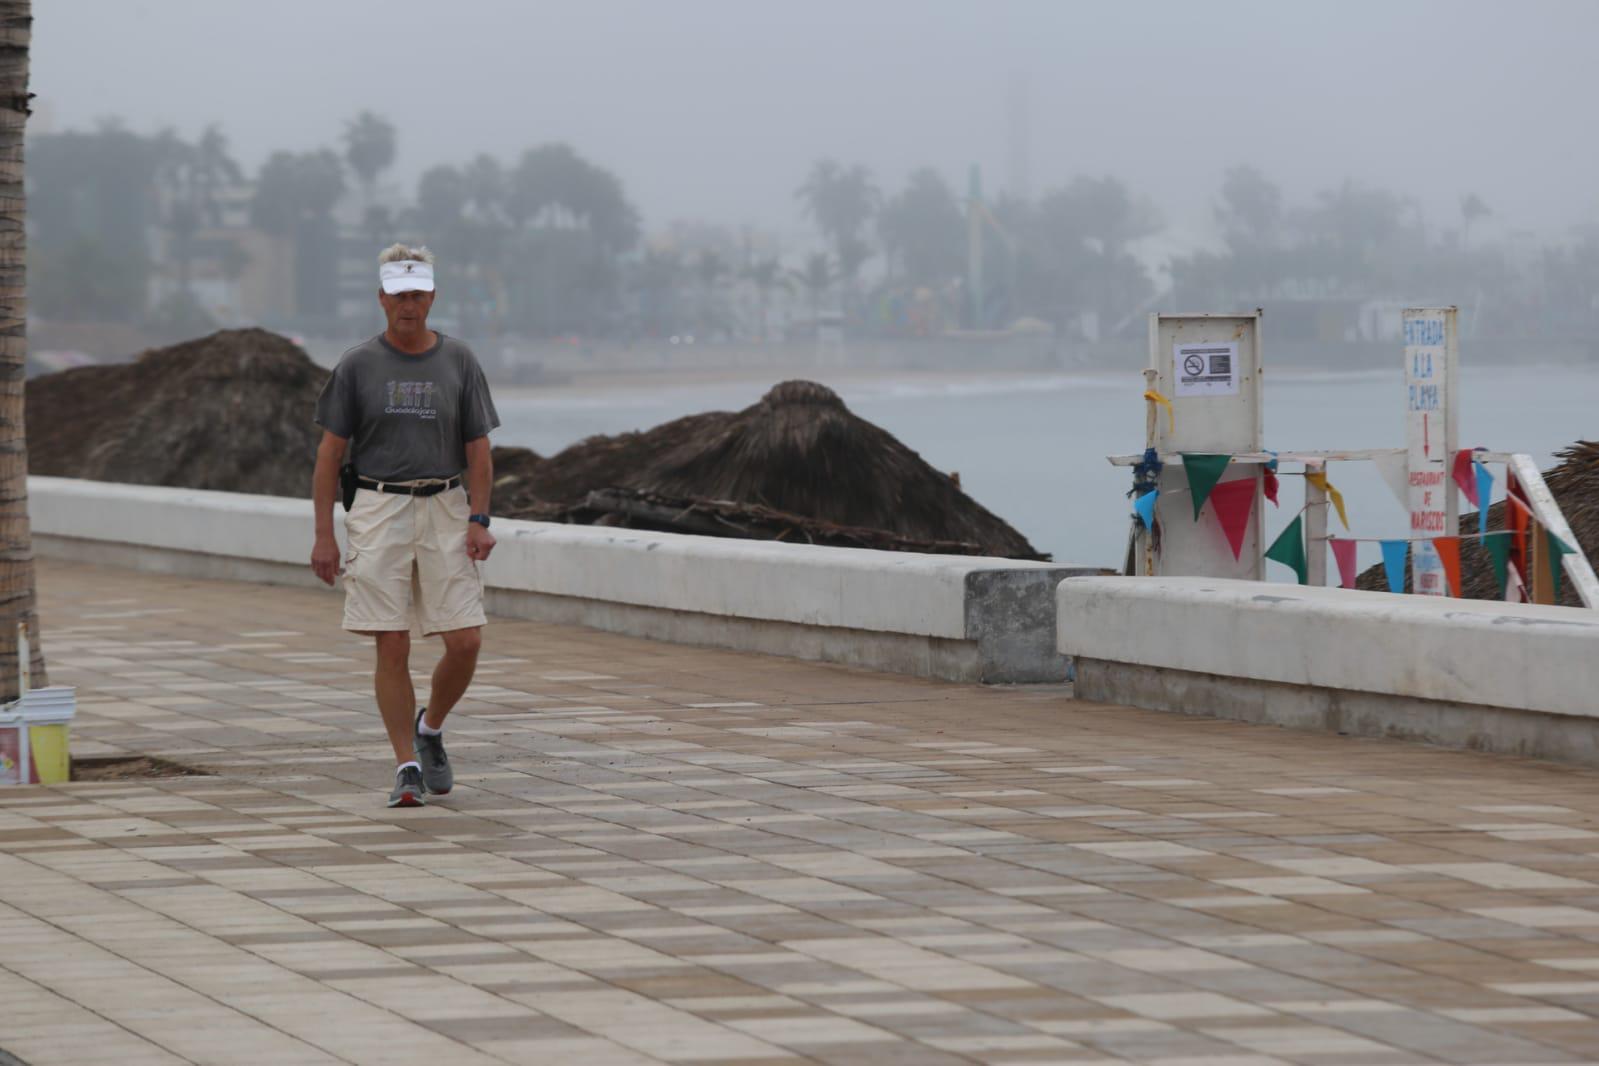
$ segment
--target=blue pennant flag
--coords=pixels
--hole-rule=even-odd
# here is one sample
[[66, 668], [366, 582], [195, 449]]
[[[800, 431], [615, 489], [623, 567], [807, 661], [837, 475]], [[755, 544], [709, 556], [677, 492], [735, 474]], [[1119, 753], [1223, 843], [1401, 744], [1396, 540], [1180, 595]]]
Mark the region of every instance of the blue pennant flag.
[[1143, 525], [1147, 529], [1153, 529], [1154, 513], [1154, 507], [1159, 494], [1159, 490], [1152, 490], [1135, 499], [1134, 504], [1135, 512]]
[[1398, 593], [1404, 591], [1405, 573], [1410, 543], [1406, 540], [1385, 540], [1380, 542], [1385, 570], [1391, 592]]
[[1484, 464], [1474, 459], [1473, 464], [1477, 488], [1479, 508], [1478, 513], [1479, 534], [1486, 535], [1488, 527], [1488, 514], [1491, 501], [1494, 478]]

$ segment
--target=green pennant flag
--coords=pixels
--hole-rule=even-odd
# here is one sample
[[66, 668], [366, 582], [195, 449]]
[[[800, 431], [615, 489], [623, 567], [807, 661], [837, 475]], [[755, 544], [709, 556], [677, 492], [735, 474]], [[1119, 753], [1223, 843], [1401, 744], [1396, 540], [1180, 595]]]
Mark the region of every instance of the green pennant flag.
[[1505, 594], [1505, 590], [1508, 574], [1507, 566], [1511, 535], [1508, 531], [1492, 533], [1482, 538], [1483, 546], [1490, 555], [1497, 588], [1501, 597]]
[[1230, 464], [1231, 456], [1223, 454], [1183, 453], [1182, 459], [1193, 501], [1194, 516], [1197, 521], [1203, 506], [1211, 492]]
[[1265, 552], [1265, 558], [1289, 566], [1295, 570], [1300, 584], [1308, 584], [1308, 563], [1302, 531], [1302, 517], [1296, 517], [1292, 522]]
[[1562, 559], [1564, 555], [1573, 553], [1574, 549], [1553, 533], [1545, 529], [1548, 548], [1548, 558], [1551, 574], [1555, 603], [1560, 600], [1563, 564]]

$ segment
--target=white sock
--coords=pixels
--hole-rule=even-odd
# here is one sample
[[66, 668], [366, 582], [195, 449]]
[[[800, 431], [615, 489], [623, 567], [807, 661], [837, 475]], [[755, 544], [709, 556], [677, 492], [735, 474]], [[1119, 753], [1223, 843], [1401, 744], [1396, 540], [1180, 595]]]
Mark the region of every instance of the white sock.
[[425, 721], [425, 709], [423, 713], [419, 713], [416, 724], [416, 730], [420, 735], [427, 736], [437, 736], [442, 735], [442, 727], [436, 728], [427, 725]]
[[412, 760], [399, 765], [396, 770], [396, 777], [407, 768], [416, 768], [419, 772], [421, 768], [419, 762]]

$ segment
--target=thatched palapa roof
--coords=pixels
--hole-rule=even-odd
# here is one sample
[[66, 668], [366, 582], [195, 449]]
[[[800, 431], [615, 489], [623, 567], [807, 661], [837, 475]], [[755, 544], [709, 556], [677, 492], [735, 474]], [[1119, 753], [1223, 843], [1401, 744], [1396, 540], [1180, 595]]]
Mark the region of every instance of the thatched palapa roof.
[[25, 390], [30, 473], [110, 481], [303, 497], [308, 495], [319, 430], [310, 420], [315, 401], [329, 373], [286, 338], [259, 328], [223, 331], [170, 347], [148, 351], [132, 363], [82, 367], [33, 379]]
[[833, 390], [810, 381], [790, 381], [774, 386], [759, 402], [737, 413], [709, 413], [676, 420], [645, 432], [586, 440], [539, 464], [528, 479], [537, 497], [577, 506], [590, 491], [605, 488], [629, 489], [671, 497], [756, 505], [841, 526], [879, 530], [916, 542], [965, 542], [993, 556], [1029, 559], [1045, 558], [1019, 532], [969, 497], [949, 475], [937, 470], [885, 430], [851, 413]]

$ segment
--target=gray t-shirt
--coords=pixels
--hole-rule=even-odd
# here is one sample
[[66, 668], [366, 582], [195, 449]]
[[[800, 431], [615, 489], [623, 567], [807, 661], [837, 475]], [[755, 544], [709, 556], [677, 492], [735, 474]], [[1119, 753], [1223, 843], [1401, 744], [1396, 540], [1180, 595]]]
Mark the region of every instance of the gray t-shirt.
[[484, 375], [472, 351], [461, 341], [438, 332], [438, 341], [428, 352], [412, 355], [397, 350], [380, 334], [346, 351], [318, 398], [314, 422], [330, 432], [351, 441], [351, 460], [362, 476], [388, 481], [450, 477], [465, 469], [465, 442], [483, 437], [500, 424]]

